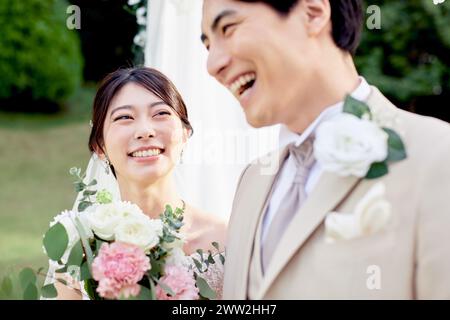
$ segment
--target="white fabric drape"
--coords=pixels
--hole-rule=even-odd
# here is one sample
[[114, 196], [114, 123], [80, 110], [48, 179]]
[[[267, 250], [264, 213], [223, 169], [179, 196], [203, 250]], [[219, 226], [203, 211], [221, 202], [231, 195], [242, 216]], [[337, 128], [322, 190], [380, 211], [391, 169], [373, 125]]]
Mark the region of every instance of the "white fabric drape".
[[188, 108], [189, 118], [194, 129], [194, 135], [189, 141], [183, 155], [183, 164], [179, 165], [175, 176], [182, 195], [186, 201], [209, 212], [227, 217], [230, 213], [232, 201], [239, 175], [247, 163], [279, 146], [279, 130], [278, 126], [261, 129], [253, 129], [246, 122], [245, 117], [238, 103], [232, 95], [206, 72], [207, 52], [200, 40], [201, 28], [202, 0], [148, 0], [147, 42], [145, 56], [146, 65], [160, 70], [172, 80], [182, 95]]

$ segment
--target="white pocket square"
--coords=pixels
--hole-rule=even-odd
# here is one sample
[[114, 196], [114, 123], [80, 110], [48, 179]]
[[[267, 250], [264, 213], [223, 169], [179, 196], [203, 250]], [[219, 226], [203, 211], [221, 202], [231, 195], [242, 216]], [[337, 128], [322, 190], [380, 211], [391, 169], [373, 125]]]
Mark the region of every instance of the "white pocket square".
[[380, 182], [373, 186], [357, 204], [353, 213], [344, 213], [332, 212], [328, 214], [325, 220], [325, 230], [326, 242], [330, 243], [341, 240], [348, 240], [373, 234], [382, 230], [390, 220], [391, 216], [391, 204], [385, 198], [385, 185]]

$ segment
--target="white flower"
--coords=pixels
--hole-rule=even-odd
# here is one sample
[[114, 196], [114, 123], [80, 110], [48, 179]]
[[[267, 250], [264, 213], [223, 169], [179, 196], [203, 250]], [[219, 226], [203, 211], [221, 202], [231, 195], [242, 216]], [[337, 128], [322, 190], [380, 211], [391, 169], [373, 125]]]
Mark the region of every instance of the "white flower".
[[141, 0], [128, 0], [128, 4], [129, 6], [133, 6], [139, 3], [140, 3]]
[[166, 264], [171, 265], [179, 266], [188, 268], [191, 265], [190, 258], [186, 256], [184, 252], [181, 248], [177, 247], [174, 247], [170, 252], [167, 258], [166, 259]]
[[[81, 225], [79, 226], [82, 227], [88, 238], [93, 238], [93, 235], [91, 231], [85, 214], [67, 210], [62, 212], [53, 219], [50, 223], [50, 227], [54, 226], [57, 222], [64, 226], [68, 236], [68, 245], [66, 250], [61, 259], [64, 262], [66, 262], [74, 245], [80, 240], [80, 236], [77, 228], [75, 224], [77, 217]], [[45, 253], [45, 247], [44, 250]]]
[[337, 240], [347, 240], [376, 233], [382, 230], [387, 224], [391, 217], [391, 204], [385, 198], [385, 185], [377, 182], [357, 204], [353, 214], [346, 214], [334, 212], [328, 214], [325, 221], [326, 239], [327, 242], [333, 242]]
[[372, 163], [384, 161], [387, 157], [388, 153], [388, 135], [374, 123], [367, 120], [357, 118], [356, 116], [347, 113], [343, 113], [336, 117], [323, 123], [318, 127], [314, 144], [314, 153], [318, 162], [323, 166], [324, 170], [334, 172], [342, 176], [354, 175], [358, 177], [364, 177], [367, 173]]
[[89, 223], [94, 233], [99, 237], [104, 240], [113, 240], [115, 231], [122, 217], [122, 213], [121, 212], [115, 203], [111, 203], [107, 204], [101, 204], [96, 206], [95, 210], [92, 210], [88, 216]]
[[141, 47], [145, 47], [146, 39], [146, 34], [145, 30], [141, 30], [134, 38], [134, 44]]
[[123, 217], [126, 218], [131, 216], [140, 217], [147, 217], [137, 205], [133, 203], [126, 201], [118, 201], [114, 203], [120, 212], [121, 211]]
[[133, 244], [142, 248], [146, 253], [159, 243], [159, 239], [163, 234], [163, 224], [161, 220], [150, 219], [146, 216], [130, 216], [120, 222], [115, 231], [115, 240], [126, 243]]
[[145, 7], [141, 7], [136, 10], [136, 14], [137, 24], [140, 25], [146, 25], [146, 22], [147, 24], [145, 13], [146, 15], [146, 9]]

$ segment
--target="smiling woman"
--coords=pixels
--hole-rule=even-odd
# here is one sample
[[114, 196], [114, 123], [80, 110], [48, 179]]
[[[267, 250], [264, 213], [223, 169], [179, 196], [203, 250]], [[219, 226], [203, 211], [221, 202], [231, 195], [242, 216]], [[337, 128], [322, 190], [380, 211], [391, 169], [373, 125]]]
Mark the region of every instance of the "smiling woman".
[[[95, 97], [93, 106], [92, 129], [89, 140], [89, 146], [94, 158], [100, 159], [106, 169], [113, 172], [111, 184], [119, 188], [119, 200], [128, 201], [137, 205], [143, 213], [153, 219], [158, 219], [167, 206], [182, 208], [183, 214], [183, 225], [180, 231], [184, 240], [183, 250], [188, 256], [193, 254], [198, 250], [214, 250], [213, 241], [224, 245], [226, 229], [226, 222], [215, 215], [204, 212], [186, 203], [180, 196], [173, 178], [173, 172], [180, 158], [183, 149], [192, 132], [185, 103], [172, 82], [159, 71], [149, 68], [131, 68], [117, 70], [106, 77], [102, 82]], [[76, 294], [69, 288], [57, 282], [58, 298], [67, 299], [80, 298], [79, 293]], [[222, 270], [216, 270], [213, 281], [221, 283], [216, 288], [221, 288]], [[98, 185], [105, 185], [101, 180]]]

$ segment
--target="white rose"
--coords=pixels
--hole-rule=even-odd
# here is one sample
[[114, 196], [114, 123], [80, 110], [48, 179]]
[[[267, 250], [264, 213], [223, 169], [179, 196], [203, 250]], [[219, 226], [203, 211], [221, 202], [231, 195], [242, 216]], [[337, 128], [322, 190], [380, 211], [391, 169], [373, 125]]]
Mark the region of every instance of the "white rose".
[[132, 244], [141, 247], [147, 254], [150, 249], [157, 245], [159, 243], [159, 239], [163, 234], [163, 225], [161, 220], [150, 219], [146, 216], [141, 217], [135, 216], [131, 216], [127, 218], [122, 220], [117, 227], [115, 233], [115, 237], [116, 241]]
[[364, 177], [367, 173], [372, 163], [384, 161], [387, 157], [388, 153], [388, 134], [375, 124], [367, 120], [357, 118], [356, 116], [347, 113], [343, 113], [333, 119], [325, 122], [318, 127], [314, 144], [314, 154], [318, 162], [323, 166], [324, 170], [334, 172], [342, 176], [354, 175], [358, 177]]
[[376, 183], [357, 204], [353, 214], [347, 214], [335, 212], [328, 214], [325, 221], [326, 239], [327, 242], [333, 242], [339, 240], [347, 240], [367, 235], [370, 235], [380, 231], [387, 225], [391, 217], [391, 205], [385, 198], [385, 187], [383, 183]]
[[137, 205], [127, 201], [119, 201], [121, 202], [117, 202], [114, 204], [121, 213], [123, 218], [134, 217], [141, 217], [148, 218]]
[[141, 0], [128, 0], [128, 5], [131, 6], [135, 5], [139, 3], [140, 3]]
[[92, 211], [88, 214], [88, 219], [90, 226], [95, 234], [99, 237], [104, 240], [114, 240], [114, 236], [115, 230], [119, 224], [123, 216], [119, 206], [116, 203], [100, 204]]

